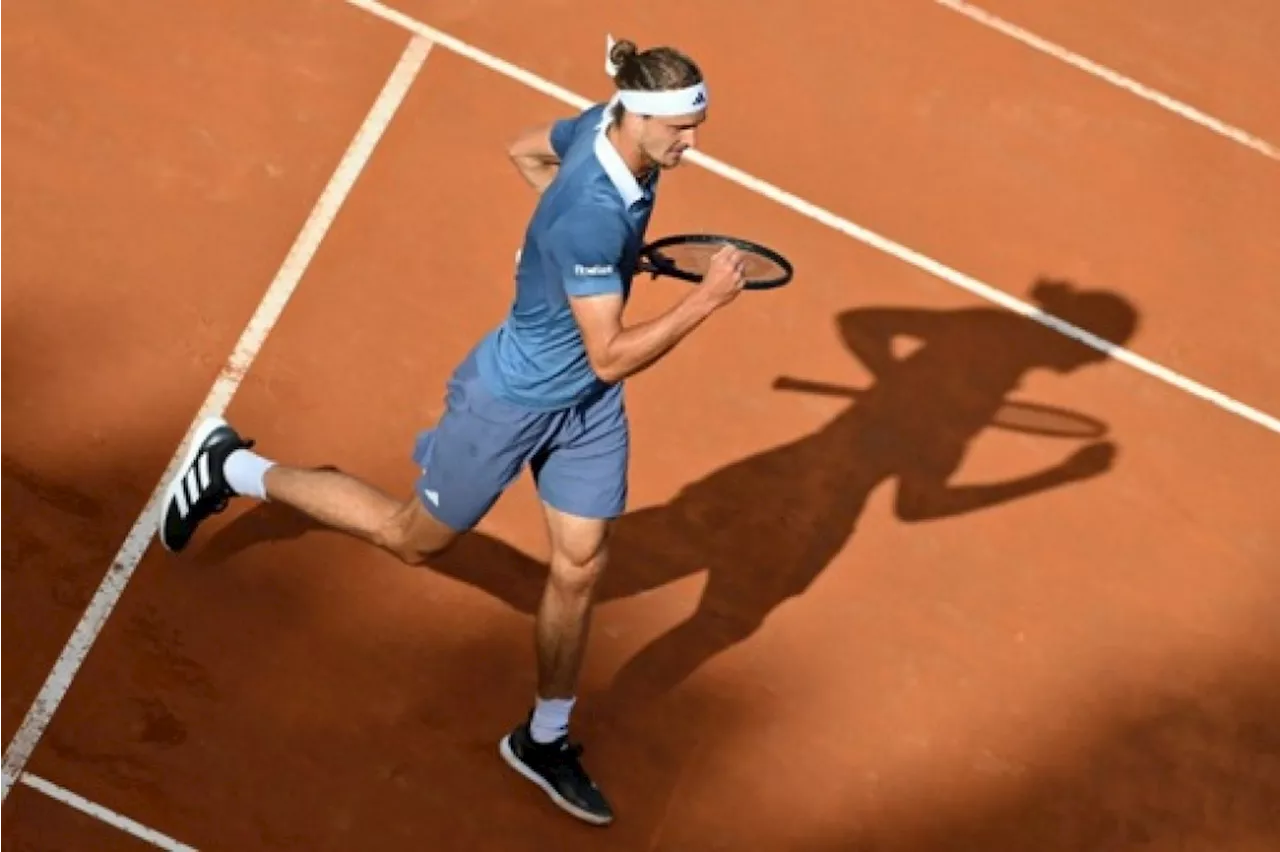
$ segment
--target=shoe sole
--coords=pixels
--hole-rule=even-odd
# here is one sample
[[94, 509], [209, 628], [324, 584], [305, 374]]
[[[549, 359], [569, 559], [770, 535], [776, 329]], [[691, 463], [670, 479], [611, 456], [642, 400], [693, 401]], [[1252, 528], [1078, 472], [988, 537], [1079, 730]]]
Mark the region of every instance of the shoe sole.
[[165, 491], [163, 500], [160, 505], [161, 511], [158, 527], [158, 537], [163, 547], [170, 552], [176, 552], [164, 538], [164, 517], [175, 498], [188, 470], [194, 461], [204, 443], [213, 432], [229, 424], [221, 418], [212, 417], [204, 420], [193, 434], [186, 453], [182, 461], [178, 466]]
[[499, 751], [505, 762], [525, 778], [535, 784], [545, 792], [557, 806], [579, 819], [593, 825], [601, 826], [611, 824], [613, 816], [602, 816], [588, 812], [570, 802], [558, 793], [548, 782], [527, 766], [516, 756], [510, 745], [510, 736], [509, 734], [500, 741]]

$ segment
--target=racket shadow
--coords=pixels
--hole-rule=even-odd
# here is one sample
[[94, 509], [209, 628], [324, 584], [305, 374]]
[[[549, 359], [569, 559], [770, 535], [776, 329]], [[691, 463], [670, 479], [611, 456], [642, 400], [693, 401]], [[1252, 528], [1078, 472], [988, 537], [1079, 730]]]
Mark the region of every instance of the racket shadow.
[[[896, 483], [894, 510], [901, 521], [916, 522], [964, 515], [1101, 475], [1112, 467], [1116, 446], [1087, 438], [1106, 425], [1088, 417], [1094, 431], [1055, 465], [1005, 481], [959, 486], [950, 483], [973, 439], [1000, 419], [1009, 398], [1029, 372], [1044, 369], [1068, 373], [1105, 360], [1105, 356], [1033, 321], [997, 308], [978, 307], [961, 310], [872, 307], [848, 310], [836, 317], [837, 330], [849, 351], [875, 378], [871, 385], [851, 393], [849, 405], [817, 432], [740, 460], [684, 487], [670, 502], [628, 513], [615, 524], [610, 564], [596, 593], [599, 603], [626, 598], [705, 571], [707, 582], [692, 615], [639, 651], [616, 675], [603, 708], [626, 712], [671, 690], [713, 657], [754, 634], [774, 609], [807, 590], [851, 539], [869, 495], [887, 481]], [[475, 587], [530, 615], [536, 611], [546, 576], [544, 563], [490, 535], [471, 533], [429, 569]], [[1031, 292], [1044, 310], [1121, 345], [1133, 335], [1138, 312], [1123, 297], [1107, 291], [1079, 290], [1065, 282], [1038, 281]], [[276, 504], [263, 504], [230, 522], [206, 545], [204, 558], [222, 560], [260, 541], [298, 536], [321, 527]], [[894, 357], [893, 342], [903, 336], [921, 344], [907, 357]]]

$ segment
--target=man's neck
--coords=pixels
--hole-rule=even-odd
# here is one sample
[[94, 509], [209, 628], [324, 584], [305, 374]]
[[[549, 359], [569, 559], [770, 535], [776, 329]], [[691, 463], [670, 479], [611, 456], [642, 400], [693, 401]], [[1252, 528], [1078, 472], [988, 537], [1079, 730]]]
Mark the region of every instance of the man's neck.
[[607, 130], [607, 137], [633, 176], [642, 183], [647, 179], [655, 167], [643, 154], [639, 147], [631, 144], [624, 136], [620, 127], [615, 125]]

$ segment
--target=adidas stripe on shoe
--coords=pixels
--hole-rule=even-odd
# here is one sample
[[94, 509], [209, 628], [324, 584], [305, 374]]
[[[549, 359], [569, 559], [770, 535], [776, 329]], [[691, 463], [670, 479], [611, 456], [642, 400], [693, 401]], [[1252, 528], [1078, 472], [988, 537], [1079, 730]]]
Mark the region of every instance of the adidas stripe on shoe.
[[163, 511], [159, 528], [159, 540], [168, 551], [177, 552], [184, 549], [202, 522], [225, 509], [230, 498], [237, 495], [227, 483], [222, 469], [227, 458], [235, 450], [252, 448], [254, 442], [244, 440], [224, 419], [214, 417], [204, 420], [194, 432], [187, 454], [177, 469], [164, 494]]

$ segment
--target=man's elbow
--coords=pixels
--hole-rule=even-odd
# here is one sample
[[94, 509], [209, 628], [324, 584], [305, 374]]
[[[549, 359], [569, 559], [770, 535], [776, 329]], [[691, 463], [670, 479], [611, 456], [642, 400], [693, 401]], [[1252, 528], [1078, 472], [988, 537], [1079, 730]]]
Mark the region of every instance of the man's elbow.
[[517, 164], [524, 163], [539, 166], [555, 165], [559, 163], [559, 158], [554, 149], [544, 143], [530, 139], [528, 135], [515, 138], [507, 147], [506, 151], [508, 158]]
[[616, 362], [597, 359], [591, 359], [590, 364], [593, 371], [599, 380], [607, 384], [615, 384], [625, 378], [625, 373]]
[[625, 378], [625, 372], [620, 362], [607, 347], [603, 347], [588, 352], [588, 361], [591, 369], [598, 379], [607, 384], [614, 384]]
[[527, 159], [529, 154], [527, 142], [521, 138], [517, 138], [510, 143], [506, 148], [506, 153], [509, 159], [517, 164], [523, 160]]

